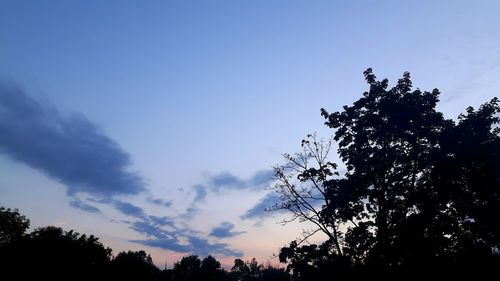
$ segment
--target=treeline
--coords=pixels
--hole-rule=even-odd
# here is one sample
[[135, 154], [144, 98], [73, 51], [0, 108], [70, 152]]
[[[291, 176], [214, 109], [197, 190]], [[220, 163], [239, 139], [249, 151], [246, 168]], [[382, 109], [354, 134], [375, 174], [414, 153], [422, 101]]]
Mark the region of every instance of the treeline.
[[233, 268], [226, 271], [214, 257], [208, 256], [202, 259], [194, 255], [184, 257], [179, 261], [175, 263], [173, 269], [160, 269], [155, 266], [150, 255], [143, 251], [133, 251], [121, 252], [113, 257], [111, 249], [106, 247], [93, 235], [80, 234], [74, 231], [65, 231], [58, 227], [50, 226], [37, 229], [27, 234], [30, 223], [28, 219], [17, 210], [0, 207], [0, 280], [127, 280], [150, 281], [272, 281], [285, 281], [290, 279], [289, 274], [283, 269], [273, 267], [269, 265], [263, 266], [254, 259], [246, 262], [240, 259], [235, 259]]

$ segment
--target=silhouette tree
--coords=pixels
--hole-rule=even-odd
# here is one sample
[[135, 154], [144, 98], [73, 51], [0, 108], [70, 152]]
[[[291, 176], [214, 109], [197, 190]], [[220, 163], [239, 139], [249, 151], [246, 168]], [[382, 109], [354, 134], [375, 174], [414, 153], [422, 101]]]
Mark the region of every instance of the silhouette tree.
[[[347, 169], [345, 178], [329, 180], [326, 185], [328, 202], [326, 209], [338, 210], [342, 220], [350, 220], [355, 221], [345, 234], [346, 242], [352, 257], [359, 261], [366, 257], [368, 251], [372, 261], [378, 263], [377, 267], [396, 265], [400, 256], [397, 252], [402, 247], [396, 243], [398, 228], [406, 223], [410, 217], [421, 216], [421, 202], [415, 200], [419, 194], [428, 194], [429, 183], [425, 180], [432, 169], [432, 158], [440, 152], [439, 139], [441, 134], [451, 122], [444, 120], [443, 115], [435, 110], [439, 93], [437, 89], [431, 92], [411, 91], [412, 84], [409, 73], [405, 73], [394, 88], [388, 89], [388, 80], [377, 81], [375, 76], [369, 68], [364, 74], [371, 89], [362, 98], [349, 107], [345, 106], [343, 111], [330, 114], [322, 108], [322, 114], [327, 120], [326, 125], [336, 130], [334, 139], [338, 142], [338, 152]], [[368, 245], [364, 242], [373, 241]]]
[[23, 215], [19, 213], [18, 209], [11, 210], [10, 208], [0, 207], [0, 248], [2, 245], [6, 245], [20, 239], [25, 233], [29, 227], [30, 221]]
[[113, 269], [112, 276], [120, 280], [155, 280], [156, 276], [159, 275], [159, 269], [153, 264], [151, 256], [141, 249], [140, 251], [133, 251], [121, 252], [116, 256], [112, 262], [112, 267]]
[[210, 255], [209, 255], [201, 261], [200, 272], [201, 276], [201, 280], [212, 281], [219, 280], [223, 280], [225, 277], [225, 273], [221, 266], [220, 262]]
[[302, 151], [293, 155], [287, 154], [283, 155], [286, 161], [284, 165], [278, 165], [274, 167], [275, 177], [277, 182], [273, 188], [279, 195], [280, 202], [266, 209], [271, 211], [284, 209], [292, 212], [292, 217], [283, 221], [285, 223], [297, 220], [301, 222], [310, 222], [316, 227], [312, 229], [304, 231], [302, 240], [297, 244], [299, 244], [318, 232], [323, 233], [335, 244], [336, 254], [342, 255], [342, 250], [340, 245], [339, 228], [341, 222], [334, 210], [322, 207], [328, 205], [326, 193], [327, 191], [325, 181], [331, 176], [339, 174], [336, 170], [337, 165], [327, 160], [332, 143], [331, 139], [327, 141], [323, 139], [318, 139], [315, 134], [306, 136], [308, 137], [301, 142]]
[[235, 259], [234, 264], [231, 270], [231, 274], [234, 279], [240, 281], [252, 281], [261, 279], [262, 271], [263, 266], [258, 263], [254, 257], [252, 260], [244, 262], [243, 260], [239, 259]]
[[[48, 280], [66, 280], [74, 278], [92, 279], [96, 279], [108, 276], [108, 267], [111, 256], [111, 250], [103, 246], [96, 237], [92, 236], [81, 235], [73, 231], [66, 232], [57, 227], [45, 227], [38, 229], [3, 248], [2, 255], [2, 263], [3, 269], [2, 274], [6, 276], [14, 276], [20, 280], [27, 280], [34, 278]], [[23, 270], [27, 266], [30, 270]]]
[[281, 202], [270, 209], [284, 208], [291, 211], [295, 218], [311, 222], [316, 226], [309, 234], [321, 231], [327, 235], [327, 241], [322, 246], [291, 244], [280, 251], [280, 258], [299, 274], [305, 275], [311, 267], [317, 272], [325, 258], [316, 258], [322, 251], [337, 268], [356, 267], [372, 273], [376, 271], [395, 276], [403, 272], [421, 272], [422, 267], [460, 272], [483, 270], [484, 266], [475, 268], [459, 266], [464, 264], [473, 265], [475, 260], [482, 260], [481, 264], [490, 265], [497, 261], [500, 235], [498, 222], [500, 190], [500, 140], [498, 127], [500, 107], [496, 98], [476, 110], [471, 108], [455, 122], [444, 118], [436, 109], [439, 93], [437, 88], [430, 92], [412, 89], [410, 75], [406, 72], [394, 88], [388, 88], [387, 78], [379, 82], [369, 68], [364, 74], [370, 90], [351, 106], [344, 106], [342, 111], [331, 113], [321, 108], [321, 114], [326, 120], [325, 124], [335, 130], [333, 139], [338, 145], [338, 153], [346, 172], [341, 175], [336, 171], [336, 164], [329, 162], [327, 158], [331, 144], [320, 141], [313, 135], [302, 141], [302, 152], [293, 156], [285, 155], [286, 164], [275, 168]]
[[233, 267], [231, 269], [231, 275], [234, 280], [239, 281], [248, 280], [248, 279], [250, 275], [250, 270], [247, 264], [241, 259], [236, 259], [235, 258]]
[[259, 280], [266, 281], [289, 281], [290, 279], [290, 275], [282, 268], [276, 268], [270, 265], [267, 266], [262, 268], [261, 271], [261, 279]]
[[313, 244], [299, 245], [296, 241], [292, 241], [288, 246], [284, 247], [280, 250], [279, 258], [280, 262], [288, 262], [287, 272], [293, 271], [293, 278], [296, 280], [344, 280], [348, 275], [350, 279], [353, 277], [351, 267], [352, 266], [348, 257], [337, 255], [335, 251], [332, 251], [332, 240], [328, 240], [320, 245]]
[[247, 263], [249, 270], [249, 280], [259, 280], [261, 276], [261, 270], [263, 267], [262, 265], [258, 264], [258, 263], [255, 258], [251, 258], [253, 259], [247, 262]]
[[188, 281], [195, 281], [200, 280], [201, 276], [200, 275], [201, 262], [197, 255], [192, 255], [183, 257], [179, 262], [174, 263], [173, 274], [173, 281], [179, 281], [183, 280]]
[[2, 276], [7, 276], [12, 273], [14, 277], [21, 272], [21, 267], [19, 263], [21, 260], [21, 252], [23, 251], [26, 238], [25, 233], [29, 227], [30, 221], [23, 215], [21, 215], [17, 209], [12, 210], [11, 208], [0, 207], [0, 268], [1, 266], [0, 275], [0, 280]]

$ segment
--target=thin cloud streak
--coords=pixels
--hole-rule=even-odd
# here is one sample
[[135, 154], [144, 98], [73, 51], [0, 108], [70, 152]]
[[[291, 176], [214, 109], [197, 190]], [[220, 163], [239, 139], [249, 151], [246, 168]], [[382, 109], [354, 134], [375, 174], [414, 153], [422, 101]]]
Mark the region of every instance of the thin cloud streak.
[[250, 209], [243, 215], [242, 214], [241, 219], [263, 219], [272, 215], [276, 213], [277, 212], [284, 212], [284, 210], [267, 211], [266, 208], [267, 209], [275, 205], [280, 202], [279, 195], [275, 192], [271, 192], [266, 195]]
[[216, 237], [219, 238], [228, 238], [236, 236], [246, 232], [242, 231], [238, 232], [233, 230], [235, 226], [233, 223], [226, 221], [220, 224], [220, 225], [216, 227], [211, 231], [210, 236]]
[[69, 205], [75, 208], [82, 210], [86, 212], [95, 213], [102, 213], [102, 211], [96, 207], [95, 207], [84, 202], [77, 198], [73, 198], [69, 203]]

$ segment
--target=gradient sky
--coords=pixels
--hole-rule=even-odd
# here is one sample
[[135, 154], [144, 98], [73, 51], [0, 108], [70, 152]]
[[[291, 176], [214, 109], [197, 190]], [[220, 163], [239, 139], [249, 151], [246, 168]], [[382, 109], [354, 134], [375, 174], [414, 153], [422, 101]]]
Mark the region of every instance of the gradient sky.
[[476, 106], [500, 94], [500, 1], [123, 1], [34, 1], [0, 0], [0, 205], [18, 209], [31, 219], [32, 227], [54, 225], [96, 235], [115, 251], [144, 249], [152, 255], [156, 264], [162, 267], [167, 259], [169, 264], [188, 253], [204, 256], [210, 253], [228, 265], [236, 257], [276, 263], [271, 257], [279, 248], [300, 235], [302, 225], [281, 226], [278, 222], [287, 215], [263, 213], [261, 208], [273, 200], [265, 188], [270, 185], [271, 168], [282, 161], [281, 153], [298, 151], [301, 138], [312, 131], [327, 138], [332, 132], [325, 127], [319, 112], [321, 106], [332, 112], [358, 99], [367, 88], [361, 73], [370, 66], [379, 78], [389, 78], [392, 86], [405, 70], [411, 72], [414, 85], [424, 90], [441, 89], [439, 109], [453, 119], [469, 105]]

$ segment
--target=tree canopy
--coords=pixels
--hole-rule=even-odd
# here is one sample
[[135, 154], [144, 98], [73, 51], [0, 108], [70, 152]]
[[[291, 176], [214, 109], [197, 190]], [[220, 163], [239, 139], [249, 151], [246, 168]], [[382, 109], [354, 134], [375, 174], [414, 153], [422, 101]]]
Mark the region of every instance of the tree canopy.
[[282, 201], [270, 209], [289, 209], [295, 217], [317, 225], [307, 235], [320, 231], [327, 235], [324, 245], [300, 245], [296, 241], [281, 250], [280, 257], [298, 275], [306, 276], [311, 266], [317, 271], [325, 261], [336, 265], [338, 274], [357, 268], [358, 273], [363, 271], [391, 276], [413, 272], [417, 273], [423, 268], [445, 273], [455, 272], [468, 273], [492, 270], [491, 264], [499, 262], [500, 236], [498, 218], [500, 214], [500, 131], [498, 127], [500, 109], [497, 97], [475, 109], [470, 107], [455, 120], [447, 119], [436, 108], [440, 93], [437, 89], [430, 91], [413, 90], [410, 75], [407, 71], [394, 87], [390, 88], [387, 79], [378, 81], [370, 68], [363, 72], [369, 88], [359, 100], [337, 112], [320, 109], [326, 125], [334, 130], [333, 140], [341, 163], [331, 163], [327, 158], [332, 143], [323, 141], [312, 135], [302, 141], [303, 151], [292, 156], [285, 154], [286, 164], [275, 167], [278, 183], [276, 187]]
[[13, 210], [4, 207], [0, 207], [0, 246], [8, 244], [13, 242], [21, 238], [27, 230], [29, 228], [30, 222], [25, 216], [21, 215], [17, 209]]

